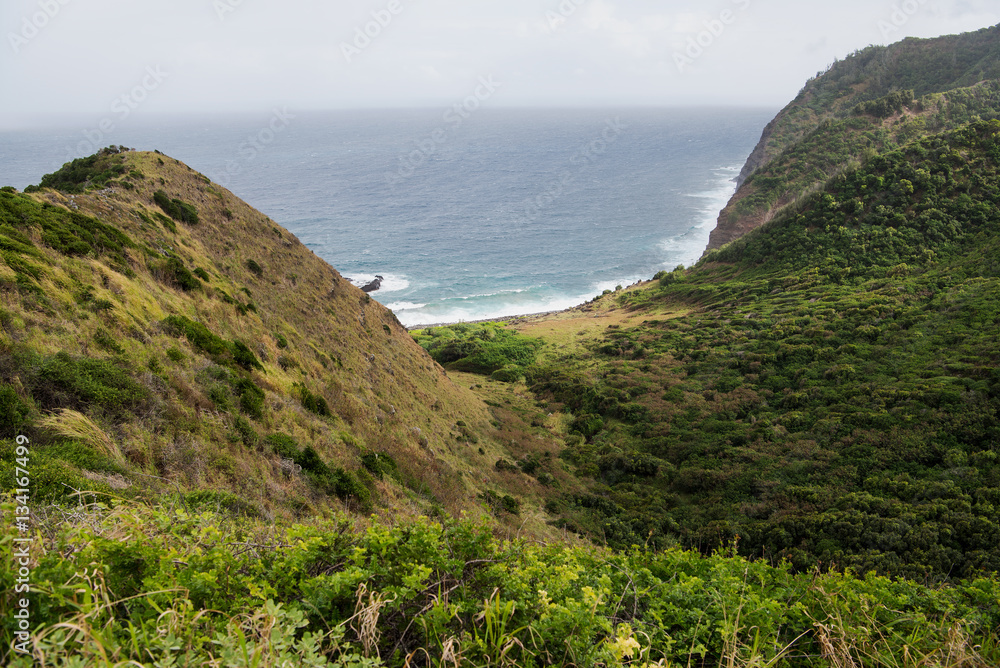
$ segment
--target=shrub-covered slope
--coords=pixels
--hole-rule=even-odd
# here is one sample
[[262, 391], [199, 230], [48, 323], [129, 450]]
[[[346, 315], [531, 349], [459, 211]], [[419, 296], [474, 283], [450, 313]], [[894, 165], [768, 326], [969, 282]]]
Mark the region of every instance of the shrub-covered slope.
[[973, 33], [930, 39], [910, 38], [888, 47], [874, 46], [858, 51], [809, 82], [795, 99], [766, 127], [760, 142], [741, 171], [737, 193], [722, 213], [710, 240], [709, 249], [719, 248], [771, 219], [776, 211], [854, 163], [893, 150], [916, 138], [957, 128], [971, 120], [997, 118], [1000, 113], [1000, 25]]
[[789, 559], [796, 568], [847, 567], [935, 581], [1000, 570], [1000, 339], [1000, 122], [992, 120], [921, 140], [847, 171], [759, 230], [712, 254], [693, 269], [663, 274], [654, 286], [602, 298], [634, 311], [628, 326], [611, 325], [598, 337], [581, 337], [578, 344], [542, 350], [542, 363], [526, 371], [530, 387], [569, 411], [568, 426], [577, 436], [563, 456], [594, 481], [590, 495], [564, 497], [561, 509], [566, 525], [620, 546], [681, 544], [706, 549], [738, 540], [741, 554], [774, 560]]
[[[182, 490], [190, 503], [268, 517], [305, 515], [344, 504], [360, 512], [419, 512], [435, 506], [451, 512], [477, 509], [477, 496], [506, 482], [495, 480], [493, 463], [507, 454], [496, 435], [499, 421], [467, 388], [458, 387], [412, 339], [392, 314], [353, 286], [285, 230], [190, 168], [163, 155], [114, 149], [69, 164], [24, 193], [4, 188], [0, 201], [0, 438], [31, 437], [36, 501], [59, 499], [81, 489], [145, 496]], [[3, 440], [0, 479], [6, 489], [13, 487], [12, 440]]]

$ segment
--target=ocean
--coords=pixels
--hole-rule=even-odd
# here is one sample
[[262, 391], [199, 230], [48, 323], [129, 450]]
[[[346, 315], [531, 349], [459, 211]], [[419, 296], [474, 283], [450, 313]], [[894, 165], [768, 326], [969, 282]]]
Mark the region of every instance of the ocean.
[[215, 180], [298, 236], [314, 252], [360, 286], [382, 275], [382, 288], [371, 295], [391, 309], [408, 326], [490, 318], [564, 309], [584, 302], [608, 289], [651, 278], [658, 271], [695, 262], [702, 255], [718, 214], [736, 189], [734, 180], [775, 111], [770, 109], [455, 110], [367, 111], [301, 113], [280, 108], [257, 116], [190, 118], [137, 122], [103, 132], [100, 123], [0, 133], [0, 184], [24, 188], [71, 158], [87, 155], [108, 143], [164, 152]]

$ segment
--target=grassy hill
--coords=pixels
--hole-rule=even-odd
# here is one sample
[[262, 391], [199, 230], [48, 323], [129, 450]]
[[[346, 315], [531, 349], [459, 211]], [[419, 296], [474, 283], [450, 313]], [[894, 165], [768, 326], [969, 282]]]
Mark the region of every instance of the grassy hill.
[[[346, 507], [364, 513], [485, 512], [477, 497], [486, 492], [505, 497], [511, 482], [498, 475], [493, 463], [508, 455], [497, 428], [522, 429], [523, 421], [512, 413], [500, 420], [466, 387], [459, 386], [417, 346], [392, 313], [355, 288], [284, 229], [181, 163], [161, 155], [112, 149], [68, 165], [25, 193], [0, 191], [0, 324], [0, 436], [10, 439], [16, 431], [31, 437], [36, 500], [64, 499], [75, 490], [94, 489], [142, 499], [177, 490], [190, 507], [225, 508], [268, 519], [306, 517]], [[538, 499], [516, 522], [544, 534], [547, 530]], [[5, 441], [0, 480], [13, 487], [12, 441]], [[555, 447], [545, 430], [539, 450]]]
[[716, 249], [767, 222], [781, 209], [856, 163], [893, 150], [917, 138], [954, 129], [968, 122], [1000, 117], [1000, 25], [975, 32], [932, 39], [910, 38], [888, 47], [872, 46], [853, 54], [809, 82], [798, 95], [764, 130], [763, 136], [741, 172], [737, 193], [720, 215], [718, 224], [711, 236], [709, 249]]

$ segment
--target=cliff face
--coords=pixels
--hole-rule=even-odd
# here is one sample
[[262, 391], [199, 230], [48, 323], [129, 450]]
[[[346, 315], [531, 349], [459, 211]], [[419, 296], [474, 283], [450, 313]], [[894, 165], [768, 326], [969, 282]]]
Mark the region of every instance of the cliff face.
[[834, 64], [829, 70], [808, 83], [797, 97], [770, 122], [738, 178], [738, 191], [720, 215], [717, 226], [711, 235], [708, 250], [717, 249], [771, 220], [777, 210], [823, 184], [853, 162], [862, 161], [929, 134], [947, 131], [976, 118], [996, 118], [1000, 111], [996, 80], [1000, 77], [1000, 26], [970, 33], [927, 40], [909, 39], [889, 47], [870, 47]]

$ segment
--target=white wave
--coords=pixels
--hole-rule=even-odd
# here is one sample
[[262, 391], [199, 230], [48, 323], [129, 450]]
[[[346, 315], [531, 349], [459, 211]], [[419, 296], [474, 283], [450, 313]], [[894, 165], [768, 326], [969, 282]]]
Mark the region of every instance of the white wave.
[[687, 231], [660, 241], [660, 247], [667, 256], [662, 268], [671, 269], [680, 264], [688, 266], [697, 262], [707, 246], [711, 231], [716, 227], [719, 215], [736, 192], [736, 180], [743, 166], [725, 166], [713, 170], [718, 180], [711, 190], [693, 193], [689, 193], [687, 197], [703, 200], [703, 204], [698, 209], [698, 214]]
[[386, 304], [385, 307], [396, 313], [409, 310], [415, 310], [424, 308], [429, 305], [425, 303], [417, 303], [402, 301]]
[[477, 300], [470, 297], [452, 299], [408, 309], [393, 310], [400, 321], [407, 327], [435, 324], [487, 320], [511, 316], [560, 311], [578, 306], [600, 295], [606, 290], [612, 290], [619, 285], [626, 286], [651, 277], [635, 277], [616, 281], [603, 281], [593, 284], [591, 290], [585, 294], [569, 295], [541, 295], [531, 290], [509, 290], [483, 296]]
[[[378, 275], [382, 276], [382, 282], [378, 291], [374, 295], [407, 290], [410, 286], [410, 282], [406, 276], [386, 273]], [[376, 279], [376, 275], [358, 274], [346, 277], [350, 282], [358, 287], [362, 287], [370, 283]]]

